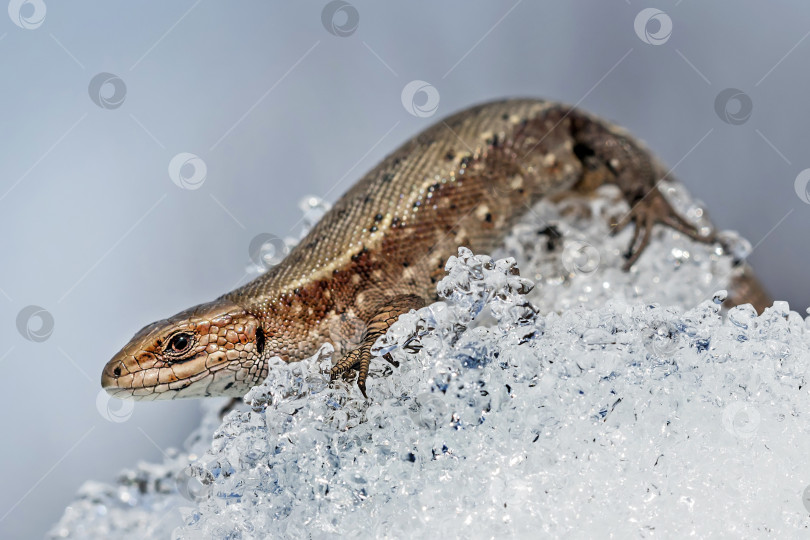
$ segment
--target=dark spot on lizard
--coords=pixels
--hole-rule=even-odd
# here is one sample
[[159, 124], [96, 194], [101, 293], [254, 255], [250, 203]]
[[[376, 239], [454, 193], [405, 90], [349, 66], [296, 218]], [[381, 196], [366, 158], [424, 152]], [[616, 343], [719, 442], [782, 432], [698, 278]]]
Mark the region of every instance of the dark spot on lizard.
[[509, 115], [508, 113], [504, 113], [503, 115], [502, 113], [501, 119], [505, 121], [509, 119]]
[[558, 247], [562, 236], [558, 229], [554, 225], [550, 225], [538, 231], [538, 235], [546, 235], [547, 239], [546, 246], [549, 251], [555, 251]]
[[485, 216], [485, 220], [487, 223], [491, 223], [492, 221], [492, 215], [491, 213], [487, 213]]
[[449, 161], [450, 160], [454, 159], [455, 155], [455, 151], [451, 150], [447, 152], [445, 156], [445, 159]]
[[376, 225], [370, 228], [370, 232], [377, 232], [378, 229]]
[[359, 252], [351, 256], [351, 261], [356, 262], [369, 250], [365, 247], [363, 247]]
[[391, 182], [393, 179], [395, 175], [391, 173], [388, 173], [384, 175], [382, 179], [382, 182], [387, 183]]
[[379, 213], [377, 214], [376, 214], [375, 218], [374, 218], [377, 223], [383, 219], [383, 215]]
[[266, 337], [263, 329], [259, 326], [256, 330], [256, 345], [257, 351], [261, 356], [265, 348], [266, 341]]
[[573, 148], [573, 151], [578, 160], [587, 165], [590, 169], [594, 169], [595, 165], [593, 159], [595, 155], [595, 151], [590, 147], [582, 143], [576, 143]]
[[402, 265], [404, 268], [408, 268], [409, 266], [409, 262], [405, 261], [402, 264]]

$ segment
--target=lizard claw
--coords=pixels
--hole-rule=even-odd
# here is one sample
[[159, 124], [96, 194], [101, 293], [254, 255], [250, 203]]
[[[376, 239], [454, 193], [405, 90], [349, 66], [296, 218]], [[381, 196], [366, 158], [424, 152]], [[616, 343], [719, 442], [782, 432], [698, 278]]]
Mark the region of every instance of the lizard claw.
[[330, 378], [333, 381], [343, 374], [348, 381], [353, 375], [354, 368], [358, 370], [357, 384], [363, 396], [367, 399], [366, 389], [365, 385], [369, 370], [371, 355], [369, 345], [364, 344], [348, 352], [330, 371]]
[[[364, 398], [368, 399], [366, 392], [366, 383], [371, 359], [370, 346], [363, 345], [351, 351], [337, 364], [330, 371], [330, 375], [332, 382], [342, 375], [348, 382], [354, 377], [354, 370], [358, 368], [359, 374], [357, 380], [357, 384]], [[400, 363], [393, 359], [392, 354], [388, 353], [381, 357], [394, 367], [399, 367]]]
[[[368, 399], [366, 392], [366, 386], [371, 358], [371, 349], [377, 338], [385, 333], [401, 314], [422, 307], [425, 303], [424, 299], [411, 293], [386, 299], [378, 308], [377, 314], [369, 320], [367, 329], [359, 345], [348, 351], [345, 355], [330, 371], [332, 381], [343, 374], [345, 378], [352, 378], [354, 369], [358, 370], [357, 384], [364, 398]], [[382, 357], [394, 366], [399, 367], [397, 363], [389, 353]]]
[[626, 255], [626, 261], [623, 267], [625, 271], [629, 270], [649, 244], [651, 238], [653, 226], [657, 223], [668, 226], [701, 243], [712, 243], [716, 241], [716, 234], [702, 235], [697, 227], [687, 221], [673, 208], [656, 186], [647, 196], [637, 202], [628, 213], [619, 220], [613, 227], [611, 234], [615, 234], [623, 229], [631, 222], [635, 224], [635, 228], [631, 242]]

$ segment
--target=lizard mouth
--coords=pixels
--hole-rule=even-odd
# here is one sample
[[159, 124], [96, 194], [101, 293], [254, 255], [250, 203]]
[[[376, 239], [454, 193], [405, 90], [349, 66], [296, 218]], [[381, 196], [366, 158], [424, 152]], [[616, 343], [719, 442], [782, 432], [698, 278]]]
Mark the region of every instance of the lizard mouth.
[[[234, 369], [224, 369], [229, 363], [223, 362], [220, 369], [213, 371], [202, 370], [198, 375], [175, 380], [170, 384], [148, 384], [151, 379], [157, 380], [158, 376], [152, 369], [138, 370], [127, 369], [125, 362], [115, 357], [104, 368], [101, 375], [101, 387], [114, 398], [144, 401], [161, 400], [169, 400], [181, 398], [198, 398], [212, 396], [220, 396], [241, 397], [250, 388], [252, 379], [248, 377], [238, 377]], [[195, 369], [190, 365], [189, 369]]]

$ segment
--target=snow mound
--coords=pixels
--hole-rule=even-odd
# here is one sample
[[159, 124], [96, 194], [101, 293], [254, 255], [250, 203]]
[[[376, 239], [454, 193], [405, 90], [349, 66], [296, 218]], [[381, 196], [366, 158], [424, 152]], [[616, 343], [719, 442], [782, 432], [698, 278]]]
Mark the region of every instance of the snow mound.
[[[602, 197], [559, 208], [542, 203], [510, 234], [502, 254], [517, 257], [525, 270], [518, 275], [515, 257], [495, 259], [463, 249], [447, 262], [447, 275], [437, 286], [441, 301], [401, 317], [375, 345], [376, 354], [391, 353], [399, 368], [375, 359], [368, 384], [368, 402], [350, 382], [329, 383], [330, 346], [306, 362], [272, 364], [267, 382], [249, 391], [245, 405], [218, 422], [218, 403], [208, 403], [206, 419], [185, 447], [161, 464], [145, 464], [123, 474], [115, 485], [86, 483], [51, 534], [59, 538], [109, 538], [424, 537], [557, 536], [600, 537], [800, 535], [810, 527], [810, 474], [803, 462], [810, 449], [806, 373], [810, 364], [810, 321], [778, 301], [760, 316], [748, 305], [720, 311], [735, 260], [714, 246], [697, 244], [663, 228], [630, 274], [617, 270], [631, 233], [607, 237], [607, 218], [627, 209], [607, 190]], [[706, 218], [679, 187], [667, 186], [668, 196], [694, 221]], [[738, 251], [746, 252], [745, 241], [737, 240]]]

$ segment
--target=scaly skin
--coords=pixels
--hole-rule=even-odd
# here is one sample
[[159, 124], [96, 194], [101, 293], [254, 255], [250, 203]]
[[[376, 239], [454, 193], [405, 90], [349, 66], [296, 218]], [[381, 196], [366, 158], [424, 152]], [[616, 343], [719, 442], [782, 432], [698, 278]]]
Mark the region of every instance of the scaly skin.
[[209, 303], [200, 305], [144, 328], [104, 367], [101, 385], [114, 396], [138, 399], [166, 399], [211, 396], [240, 396], [267, 376], [267, 359], [277, 356], [290, 363], [311, 356], [324, 341], [333, 343], [339, 361], [332, 371], [332, 377], [358, 370], [358, 384], [364, 395], [372, 344], [401, 314], [436, 300], [435, 283], [443, 274], [444, 262], [462, 245], [482, 254], [495, 248], [517, 218], [537, 200], [570, 191], [590, 192], [605, 182], [618, 185], [633, 210], [619, 226], [635, 223], [636, 233], [628, 253], [628, 268], [646, 247], [654, 223], [667, 224], [702, 242], [714, 241], [713, 236], [703, 237], [677, 214], [655, 186], [663, 171], [648, 152], [624, 131], [582, 111], [553, 102], [525, 99], [500, 101], [469, 108], [435, 124], [397, 149], [351, 188], [282, 262], [257, 279]]

